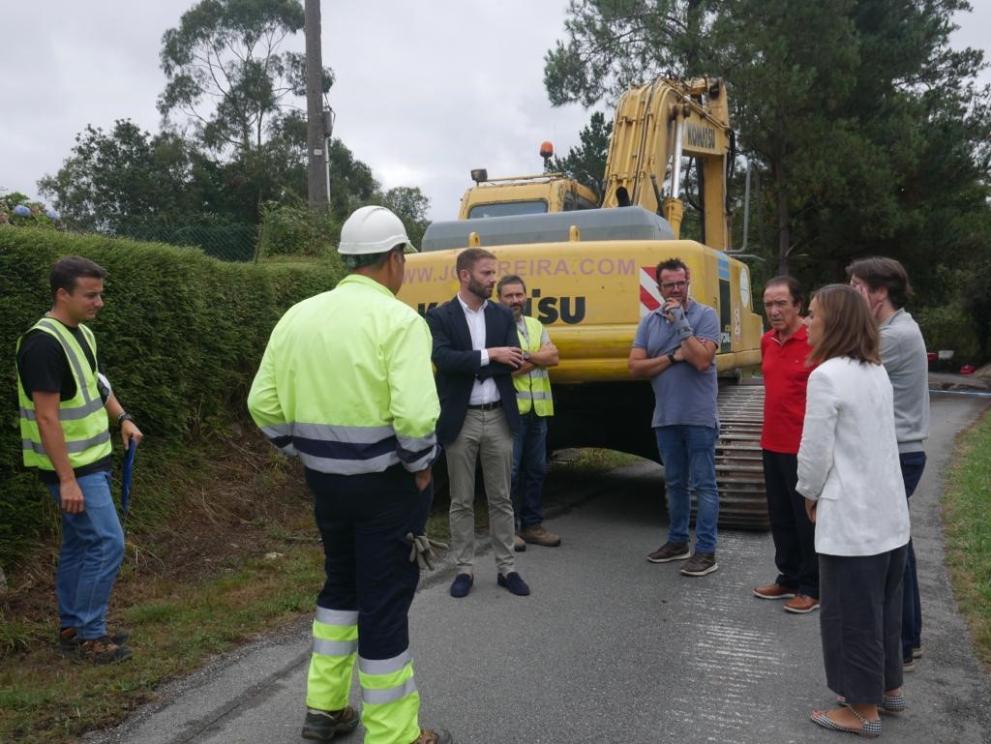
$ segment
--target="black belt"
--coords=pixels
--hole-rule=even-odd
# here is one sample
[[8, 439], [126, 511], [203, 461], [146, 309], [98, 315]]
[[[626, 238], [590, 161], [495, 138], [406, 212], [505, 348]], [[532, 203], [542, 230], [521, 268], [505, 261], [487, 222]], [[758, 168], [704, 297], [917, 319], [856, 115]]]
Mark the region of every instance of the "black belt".
[[495, 409], [501, 407], [501, 401], [494, 402], [481, 404], [469, 404], [467, 409], [475, 410], [490, 411]]

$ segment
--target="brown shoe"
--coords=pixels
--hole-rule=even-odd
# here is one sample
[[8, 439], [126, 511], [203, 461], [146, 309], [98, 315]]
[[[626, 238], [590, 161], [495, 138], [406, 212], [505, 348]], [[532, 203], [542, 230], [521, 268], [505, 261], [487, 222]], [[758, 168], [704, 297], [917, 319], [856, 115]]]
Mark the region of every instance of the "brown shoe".
[[703, 553], [695, 552], [687, 561], [679, 572], [683, 575], [694, 577], [699, 577], [707, 575], [716, 571], [719, 567], [715, 557], [715, 553]]
[[662, 546], [646, 556], [648, 561], [654, 563], [662, 563], [682, 560], [686, 560], [691, 557], [691, 552], [687, 543], [675, 543], [667, 542]]
[[777, 583], [766, 584], [753, 589], [753, 594], [757, 597], [770, 600], [791, 599], [795, 597], [796, 593], [794, 589], [783, 586]]
[[97, 639], [83, 640], [78, 645], [77, 658], [96, 664], [108, 664], [126, 660], [133, 654], [126, 645], [114, 643], [108, 635]]
[[784, 611], [795, 614], [807, 614], [819, 609], [820, 605], [819, 599], [798, 593], [796, 596], [784, 604]]
[[561, 543], [561, 537], [547, 530], [541, 525], [537, 525], [532, 527], [523, 528], [520, 533], [520, 537], [527, 543], [535, 544], [547, 547], [558, 547]]
[[329, 741], [339, 734], [344, 735], [351, 732], [358, 726], [359, 716], [353, 707], [347, 705], [345, 708], [334, 711], [326, 711], [310, 708], [306, 712], [301, 737], [308, 740], [323, 741]]
[[455, 744], [453, 738], [450, 733], [443, 729], [432, 730], [426, 729], [421, 729], [420, 736], [409, 744]]
[[520, 535], [516, 534], [514, 537], [514, 552], [526, 552], [526, 543]]
[[[60, 653], [67, 656], [76, 655], [78, 652], [78, 647], [83, 641], [78, 634], [78, 629], [74, 627], [66, 627], [60, 629], [58, 639], [58, 646]], [[119, 646], [124, 645], [131, 635], [128, 631], [120, 629], [114, 632], [108, 632], [111, 642]]]

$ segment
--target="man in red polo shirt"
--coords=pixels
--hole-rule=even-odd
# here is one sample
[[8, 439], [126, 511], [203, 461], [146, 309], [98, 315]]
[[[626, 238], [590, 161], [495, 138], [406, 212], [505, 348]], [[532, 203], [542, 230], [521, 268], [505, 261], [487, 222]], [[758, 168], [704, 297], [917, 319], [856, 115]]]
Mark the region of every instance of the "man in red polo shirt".
[[767, 282], [763, 297], [764, 308], [771, 327], [761, 338], [762, 370], [765, 388], [764, 420], [761, 441], [768, 508], [775, 551], [775, 561], [779, 574], [773, 583], [757, 587], [752, 591], [759, 599], [788, 599], [783, 608], [790, 613], [806, 614], [819, 608], [818, 558], [814, 546], [814, 525], [807, 517], [802, 496], [796, 492], [797, 474], [797, 454], [802, 434], [806, 403], [807, 381], [812, 369], [807, 362], [810, 350], [801, 310], [803, 299], [801, 285], [791, 276], [778, 276]]

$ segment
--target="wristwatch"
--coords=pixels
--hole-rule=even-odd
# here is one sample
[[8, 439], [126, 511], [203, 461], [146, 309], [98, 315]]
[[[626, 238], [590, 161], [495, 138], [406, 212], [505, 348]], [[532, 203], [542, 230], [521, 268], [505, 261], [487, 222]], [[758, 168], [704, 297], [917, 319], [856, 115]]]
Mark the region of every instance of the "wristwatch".
[[528, 351], [523, 351], [522, 355], [524, 361], [529, 361], [530, 357], [530, 355]]
[[675, 352], [670, 352], [666, 355], [671, 365], [675, 365], [678, 361], [675, 356]]
[[134, 422], [134, 417], [130, 414], [125, 412], [120, 414], [117, 418], [117, 425], [120, 426], [123, 422], [128, 421]]

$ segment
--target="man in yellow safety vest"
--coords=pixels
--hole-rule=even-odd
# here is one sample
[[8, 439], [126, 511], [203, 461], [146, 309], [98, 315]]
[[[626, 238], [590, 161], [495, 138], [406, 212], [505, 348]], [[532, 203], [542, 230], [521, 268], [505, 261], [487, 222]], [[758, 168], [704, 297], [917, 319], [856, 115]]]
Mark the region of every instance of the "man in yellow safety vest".
[[546, 440], [548, 419], [554, 414], [553, 401], [548, 369], [560, 363], [557, 347], [551, 342], [547, 331], [538, 319], [524, 314], [527, 298], [526, 288], [523, 279], [515, 274], [501, 278], [497, 285], [498, 301], [511, 309], [517, 324], [517, 329], [524, 360], [522, 366], [512, 373], [521, 419], [521, 426], [514, 438], [512, 488], [517, 527], [515, 551], [524, 551], [527, 543], [557, 548], [561, 543], [561, 538], [543, 527], [542, 489], [547, 470]]
[[62, 653], [97, 663], [113, 663], [130, 657], [126, 633], [108, 633], [106, 619], [111, 592], [124, 555], [124, 536], [111, 493], [111, 438], [108, 419], [113, 418], [120, 427], [125, 448], [141, 441], [143, 435], [118, 401], [99, 366], [95, 336], [84, 322], [93, 320], [103, 305], [102, 295], [107, 271], [92, 261], [75, 255], [59, 259], [50, 273], [53, 307], [17, 341], [17, 386], [24, 465], [35, 469], [61, 509], [62, 541], [55, 585], [60, 617], [59, 648]]
[[253, 419], [275, 446], [302, 459], [324, 548], [326, 581], [317, 601], [302, 737], [325, 742], [358, 726], [358, 716], [348, 702], [354, 663], [357, 656], [366, 744], [451, 744], [448, 732], [420, 730], [418, 716], [420, 704], [409, 651], [408, 612], [419, 578], [418, 562], [411, 562], [407, 535], [422, 536], [432, 497], [431, 465], [439, 454], [434, 428], [440, 411], [431, 364], [431, 335], [423, 319], [395, 297], [404, 279], [405, 253], [414, 251], [401, 220], [384, 207], [368, 206], [356, 210], [343, 225], [338, 250], [350, 272], [334, 289], [302, 301], [288, 310], [273, 330], [247, 401]]

